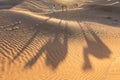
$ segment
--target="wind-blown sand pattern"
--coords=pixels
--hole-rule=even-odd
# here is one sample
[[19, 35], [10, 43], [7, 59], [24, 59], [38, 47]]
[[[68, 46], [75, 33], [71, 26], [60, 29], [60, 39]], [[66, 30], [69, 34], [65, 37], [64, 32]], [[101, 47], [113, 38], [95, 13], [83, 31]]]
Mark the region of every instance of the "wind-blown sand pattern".
[[[119, 0], [12, 0], [14, 1], [8, 0], [0, 0], [0, 80], [120, 80], [120, 27], [120, 5]], [[67, 11], [62, 11], [59, 5], [67, 5]], [[53, 4], [56, 4], [56, 8], [57, 8], [55, 13], [52, 12], [51, 8]], [[77, 3], [78, 4], [75, 8], [73, 5]]]

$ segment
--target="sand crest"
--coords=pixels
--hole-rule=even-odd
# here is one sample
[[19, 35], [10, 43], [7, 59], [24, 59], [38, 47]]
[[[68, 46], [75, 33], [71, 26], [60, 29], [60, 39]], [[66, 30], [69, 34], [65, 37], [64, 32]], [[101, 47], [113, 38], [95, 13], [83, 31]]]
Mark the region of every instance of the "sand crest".
[[[32, 0], [12, 0], [14, 1], [6, 0], [0, 0], [0, 80], [119, 80], [120, 78], [120, 68], [119, 70], [120, 62], [120, 17], [119, 15], [120, 11], [119, 0], [62, 0]], [[60, 5], [64, 5], [63, 4], [68, 6], [66, 11], [62, 11]], [[56, 4], [56, 11], [54, 14], [51, 9], [53, 4]], [[78, 5], [74, 7], [74, 5], [77, 2]]]

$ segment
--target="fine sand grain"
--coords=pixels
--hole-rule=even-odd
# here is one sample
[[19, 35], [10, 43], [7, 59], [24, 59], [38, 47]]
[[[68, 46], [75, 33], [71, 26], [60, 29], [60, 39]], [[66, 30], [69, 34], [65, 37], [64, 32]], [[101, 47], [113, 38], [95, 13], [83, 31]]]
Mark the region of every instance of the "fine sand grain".
[[[120, 80], [120, 15], [119, 17], [120, 11], [120, 6], [119, 0], [60, 0], [12, 0], [14, 1], [8, 0], [0, 0], [0, 80]], [[67, 11], [62, 11], [59, 5], [67, 5]], [[56, 4], [56, 12], [52, 14], [51, 7], [54, 4]], [[73, 5], [77, 3], [78, 4], [75, 8]]]

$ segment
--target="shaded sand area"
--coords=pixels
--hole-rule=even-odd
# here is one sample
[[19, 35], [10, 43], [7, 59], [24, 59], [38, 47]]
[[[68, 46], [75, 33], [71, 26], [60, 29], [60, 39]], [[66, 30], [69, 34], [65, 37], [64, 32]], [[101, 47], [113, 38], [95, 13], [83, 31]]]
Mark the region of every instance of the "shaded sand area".
[[[13, 0], [13, 2], [9, 0], [0, 0], [0, 80], [120, 80], [120, 15], [119, 17], [120, 11], [120, 6], [119, 0], [80, 0], [76, 0], [78, 7], [73, 7], [75, 0], [64, 0], [53, 0]], [[59, 4], [66, 4], [69, 2], [67, 11], [62, 12], [60, 8]], [[51, 13], [51, 6], [55, 3], [57, 4], [57, 8], [56, 13]]]

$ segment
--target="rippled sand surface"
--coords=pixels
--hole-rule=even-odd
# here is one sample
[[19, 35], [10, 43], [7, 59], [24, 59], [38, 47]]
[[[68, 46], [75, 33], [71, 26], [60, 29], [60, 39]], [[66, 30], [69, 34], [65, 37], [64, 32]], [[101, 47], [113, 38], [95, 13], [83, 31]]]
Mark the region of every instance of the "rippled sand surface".
[[[82, 0], [70, 1], [74, 3], [78, 2], [78, 6], [74, 8], [73, 4], [67, 4], [68, 1], [66, 0], [62, 2], [56, 0], [52, 1], [48, 0], [15, 0], [12, 2], [9, 0], [0, 0], [0, 80], [120, 80], [120, 22], [120, 15], [119, 17], [120, 10], [119, 1], [117, 0], [106, 1], [102, 0]], [[64, 4], [68, 6], [68, 11], [61, 11], [59, 4]], [[55, 13], [51, 13], [51, 7], [53, 4], [57, 4], [57, 9]]]

